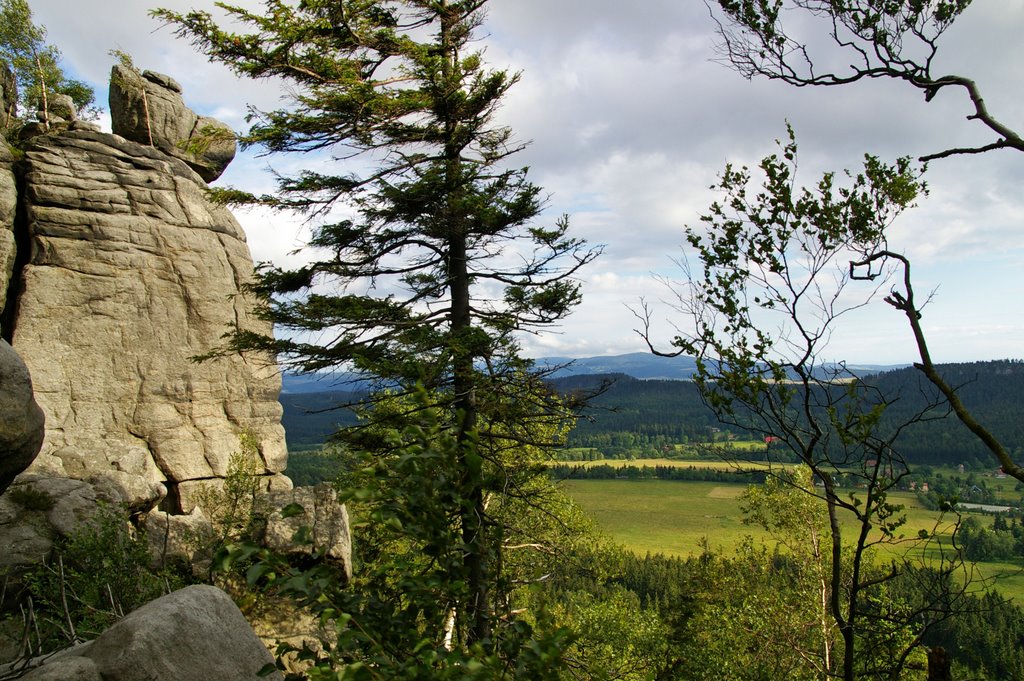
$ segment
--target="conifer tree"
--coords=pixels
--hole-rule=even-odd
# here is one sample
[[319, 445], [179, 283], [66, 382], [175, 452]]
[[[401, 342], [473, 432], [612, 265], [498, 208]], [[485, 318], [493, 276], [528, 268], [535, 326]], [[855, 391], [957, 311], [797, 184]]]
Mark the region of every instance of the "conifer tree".
[[392, 390], [387, 401], [421, 383], [447, 417], [459, 451], [450, 504], [464, 547], [463, 567], [470, 597], [458, 614], [468, 644], [490, 639], [493, 597], [489, 593], [501, 550], [489, 533], [488, 496], [509, 479], [501, 469], [512, 457], [491, 455], [513, 444], [549, 445], [530, 441], [533, 433], [558, 431], [523, 427], [521, 418], [557, 418], [563, 408], [538, 386], [531, 363], [519, 356], [517, 335], [560, 321], [581, 298], [575, 273], [599, 252], [569, 235], [566, 217], [547, 228], [533, 224], [544, 204], [540, 188], [527, 181], [527, 169], [506, 167], [507, 158], [524, 147], [493, 116], [519, 74], [484, 68], [482, 51], [472, 46], [486, 0], [267, 0], [263, 13], [220, 5], [246, 31], [225, 31], [207, 12], [154, 12], [211, 57], [247, 77], [284, 83], [292, 98], [286, 109], [253, 112], [241, 145], [263, 147], [268, 153], [329, 153], [336, 162], [279, 178], [276, 194], [257, 196], [233, 189], [218, 192], [223, 201], [303, 211], [313, 224], [309, 263], [291, 270], [268, 266], [259, 271], [254, 290], [262, 297], [261, 313], [278, 327], [278, 338], [235, 332], [227, 350], [266, 350], [299, 371], [353, 369], [381, 379]]

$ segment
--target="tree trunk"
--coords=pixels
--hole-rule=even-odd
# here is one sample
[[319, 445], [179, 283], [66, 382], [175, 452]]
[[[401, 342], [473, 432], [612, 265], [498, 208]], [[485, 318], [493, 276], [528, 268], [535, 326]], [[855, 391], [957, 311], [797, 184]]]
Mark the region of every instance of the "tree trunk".
[[[472, 330], [471, 287], [467, 253], [467, 236], [469, 227], [456, 200], [461, 191], [461, 148], [456, 144], [457, 113], [450, 110], [446, 100], [442, 117], [445, 121], [446, 135], [445, 151], [448, 206], [448, 281], [451, 296], [450, 327], [454, 400], [453, 407], [457, 420], [457, 440], [460, 450], [462, 506], [460, 517], [464, 551], [463, 565], [468, 585], [470, 601], [468, 610], [469, 628], [467, 644], [490, 639], [489, 591], [487, 577], [484, 497], [481, 464], [473, 433], [477, 424], [476, 381], [474, 366], [476, 351], [470, 335]], [[453, 27], [453, 13], [448, 12], [447, 2], [442, 2], [441, 34], [440, 41], [444, 55], [443, 76], [446, 83], [456, 81], [459, 55], [450, 38]]]
[[928, 649], [928, 668], [927, 681], [952, 681], [951, 666], [951, 662], [945, 650], [941, 647]]

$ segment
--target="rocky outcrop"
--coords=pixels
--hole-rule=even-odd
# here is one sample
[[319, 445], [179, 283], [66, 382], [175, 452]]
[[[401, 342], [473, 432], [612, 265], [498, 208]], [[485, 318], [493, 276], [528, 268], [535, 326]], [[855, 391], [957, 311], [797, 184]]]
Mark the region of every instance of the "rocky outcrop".
[[5, 126], [14, 115], [17, 101], [17, 86], [14, 73], [9, 64], [5, 62], [0, 62], [0, 108], [0, 124]]
[[[283, 555], [318, 555], [334, 564], [347, 581], [352, 576], [351, 555], [351, 537], [346, 507], [337, 502], [337, 493], [331, 485], [324, 484], [314, 487], [306, 487], [269, 494], [269, 511], [262, 544]], [[296, 545], [293, 538], [301, 528], [308, 528], [308, 543]]]
[[108, 481], [98, 479], [95, 483], [67, 478], [26, 474], [21, 476], [0, 499], [0, 544], [5, 548], [0, 553], [0, 575], [16, 574], [20, 568], [38, 563], [46, 557], [57, 540], [70, 537], [75, 530], [95, 516], [102, 504], [119, 503], [123, 501], [118, 489]]
[[200, 585], [187, 587], [142, 606], [111, 627], [96, 639], [49, 660], [22, 678], [26, 681], [42, 681], [52, 679], [71, 679], [115, 681], [180, 681], [184, 679], [202, 679], [206, 681], [254, 681], [259, 678], [283, 680], [282, 673], [275, 671], [261, 678], [258, 673], [266, 665], [274, 663], [273, 657], [255, 634], [239, 610], [224, 592], [214, 587]]
[[23, 165], [25, 231], [31, 243], [31, 255], [21, 271], [12, 343], [32, 373], [36, 397], [47, 416], [47, 438], [32, 471], [86, 480], [103, 477], [115, 482], [132, 508], [146, 511], [166, 496], [163, 508], [172, 512], [188, 511], [177, 493], [181, 485], [225, 476], [230, 455], [238, 449], [240, 432], [255, 437], [269, 488], [291, 487], [282, 476], [286, 455], [278, 396], [281, 376], [267, 357], [233, 355], [195, 364], [191, 358], [219, 346], [223, 332], [233, 327], [264, 333], [269, 328], [252, 314], [252, 301], [239, 293], [252, 275], [252, 263], [241, 228], [229, 212], [206, 201], [203, 181], [179, 159], [114, 135], [85, 131], [35, 137], [26, 147]]
[[44, 414], [34, 399], [30, 375], [23, 361], [6, 341], [0, 339], [0, 495], [4, 492], [15, 478], [31, 464], [40, 450], [44, 434]]
[[[254, 525], [261, 528], [252, 538], [267, 548], [293, 559], [314, 556], [329, 563], [347, 583], [352, 576], [350, 527], [346, 507], [337, 501], [337, 493], [329, 484], [269, 493], [254, 510]], [[196, 538], [218, 536], [214, 524], [202, 508], [198, 507], [188, 514], [172, 514], [156, 511], [148, 514], [145, 520], [146, 534], [156, 567], [178, 564], [191, 565], [201, 573], [208, 566], [211, 555], [197, 555], [215, 542], [196, 542]], [[294, 537], [303, 528], [306, 542], [296, 544]]]
[[128, 66], [115, 65], [112, 70], [109, 100], [113, 132], [135, 142], [155, 147], [169, 155], [183, 160], [207, 182], [217, 179], [234, 157], [236, 150], [235, 136], [229, 127], [214, 119], [197, 115], [186, 106], [181, 95], [182, 87], [169, 76], [148, 71], [140, 72]]
[[[183, 104], [174, 81], [148, 73], [145, 98], [124, 104], [120, 119], [146, 120], [146, 132], [157, 131], [153, 144], [142, 144], [79, 125], [69, 102], [54, 98], [50, 125], [26, 142], [19, 162], [0, 144], [0, 330], [11, 345], [0, 344], [0, 458], [17, 464], [0, 470], [0, 491], [27, 461], [29, 451], [40, 453], [0, 499], [0, 574], [11, 576], [47, 555], [56, 541], [71, 534], [105, 502], [126, 505], [135, 524], [145, 524], [156, 558], [194, 560], [195, 539], [216, 526], [216, 503], [207, 515], [195, 507], [204, 489], [221, 490], [234, 462], [242, 460], [270, 500], [261, 513], [272, 546], [288, 554], [312, 549], [290, 545], [298, 524], [309, 525], [318, 553], [350, 574], [348, 517], [329, 488], [286, 494], [292, 484], [283, 474], [287, 458], [279, 404], [280, 372], [270, 356], [233, 353], [196, 363], [193, 358], [218, 348], [230, 328], [266, 335], [270, 327], [253, 314], [254, 301], [244, 293], [254, 268], [241, 227], [227, 210], [208, 201], [205, 182], [193, 167], [226, 164], [232, 153], [187, 159], [176, 142], [201, 123]], [[151, 86], [175, 94], [164, 108]], [[304, 506], [299, 517], [281, 511], [289, 504]], [[45, 415], [45, 436], [39, 449], [40, 414]]]
[[3, 313], [7, 300], [7, 292], [14, 270], [17, 251], [14, 231], [18, 197], [16, 181], [12, 169], [14, 158], [6, 141], [0, 140], [0, 333], [3, 329]]

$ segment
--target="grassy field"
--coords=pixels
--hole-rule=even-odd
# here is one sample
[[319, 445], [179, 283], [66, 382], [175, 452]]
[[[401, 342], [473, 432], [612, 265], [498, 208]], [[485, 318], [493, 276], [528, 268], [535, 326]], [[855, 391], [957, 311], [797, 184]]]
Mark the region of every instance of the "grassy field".
[[[647, 480], [567, 480], [562, 483], [565, 489], [595, 521], [599, 528], [614, 540], [637, 554], [660, 553], [685, 557], [701, 553], [701, 542], [706, 540], [711, 547], [728, 552], [746, 535], [767, 541], [772, 539], [758, 527], [743, 524], [740, 497], [747, 485], [741, 484]], [[985, 577], [996, 577], [997, 589], [1020, 602], [1024, 602], [1024, 576], [1019, 565], [1003, 563], [978, 564], [978, 572]], [[908, 537], [915, 537], [920, 529], [936, 530], [937, 514], [920, 506], [913, 494], [890, 494], [890, 501], [905, 505], [907, 521], [900, 533]], [[906, 544], [886, 549], [903, 552], [910, 549]], [[937, 530], [950, 529], [947, 522]], [[688, 465], [696, 462], [675, 462]], [[852, 529], [852, 519], [846, 524]]]

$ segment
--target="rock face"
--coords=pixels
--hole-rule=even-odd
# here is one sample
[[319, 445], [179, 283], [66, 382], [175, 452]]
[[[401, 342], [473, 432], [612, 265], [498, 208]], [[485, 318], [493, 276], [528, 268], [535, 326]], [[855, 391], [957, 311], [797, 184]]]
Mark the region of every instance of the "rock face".
[[187, 587], [156, 600], [132, 612], [94, 640], [48, 662], [22, 678], [26, 681], [41, 681], [47, 679], [92, 679], [108, 681], [180, 681], [184, 679], [202, 679], [206, 681], [247, 681], [265, 678], [281, 681], [284, 677], [276, 671], [265, 677], [257, 676], [260, 669], [274, 661], [268, 650], [256, 636], [236, 606], [224, 592], [214, 587], [200, 585]]
[[30, 375], [23, 361], [6, 341], [0, 338], [0, 495], [5, 491], [17, 475], [26, 469], [36, 457], [43, 442], [44, 430], [44, 414], [34, 399]]
[[18, 197], [16, 181], [12, 170], [13, 156], [10, 148], [5, 141], [0, 140], [0, 332], [3, 326], [3, 313], [7, 298], [7, 291], [14, 269], [17, 252], [14, 230], [15, 226], [15, 219]]
[[14, 114], [14, 110], [17, 102], [17, 87], [14, 73], [9, 64], [5, 62], [0, 62], [0, 107], [2, 107], [0, 114], [2, 122], [6, 123], [7, 119]]
[[[262, 543], [269, 548], [285, 555], [302, 553], [307, 554], [317, 553], [336, 565], [347, 580], [351, 579], [351, 537], [346, 507], [338, 503], [336, 491], [328, 483], [315, 486], [271, 493], [269, 497], [270, 510]], [[310, 529], [310, 544], [296, 546], [292, 538], [303, 526]], [[302, 509], [299, 513], [297, 507]]]
[[132, 68], [115, 64], [112, 71], [109, 98], [113, 132], [135, 142], [155, 147], [169, 155], [181, 159], [196, 171], [206, 182], [217, 179], [235, 156], [236, 142], [230, 127], [212, 118], [198, 116], [186, 106], [181, 95], [182, 87], [169, 76], [148, 71], [139, 72]]
[[47, 417], [47, 438], [32, 471], [86, 480], [102, 477], [114, 481], [131, 507], [146, 511], [168, 494], [163, 509], [185, 513], [178, 495], [179, 486], [226, 475], [229, 456], [239, 448], [239, 433], [250, 432], [256, 440], [270, 487], [291, 487], [280, 474], [287, 462], [278, 400], [279, 370], [264, 357], [231, 356], [194, 364], [190, 358], [216, 348], [230, 326], [266, 333], [267, 325], [251, 316], [252, 301], [238, 293], [251, 277], [252, 263], [241, 228], [228, 211], [207, 202], [202, 180], [182, 162], [156, 149], [90, 130], [35, 137], [25, 150], [23, 209], [32, 252], [19, 273], [17, 311], [8, 333], [32, 374], [36, 398]]
[[69, 537], [79, 526], [93, 517], [99, 509], [101, 503], [120, 503], [122, 499], [118, 490], [112, 484], [94, 483], [67, 478], [24, 474], [12, 485], [9, 493], [0, 496], [0, 542], [5, 549], [0, 554], [0, 575], [16, 572], [21, 567], [38, 563], [46, 557], [57, 539]]

